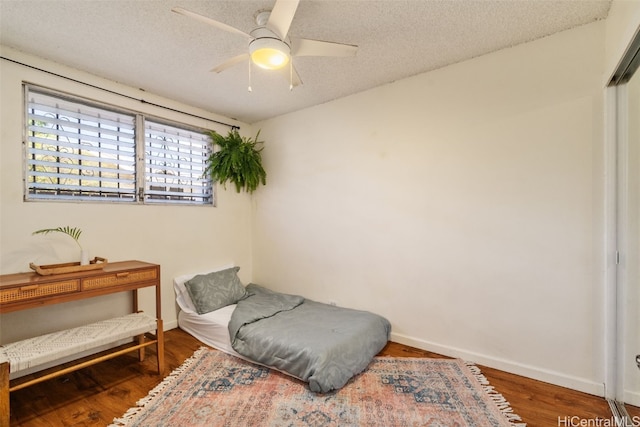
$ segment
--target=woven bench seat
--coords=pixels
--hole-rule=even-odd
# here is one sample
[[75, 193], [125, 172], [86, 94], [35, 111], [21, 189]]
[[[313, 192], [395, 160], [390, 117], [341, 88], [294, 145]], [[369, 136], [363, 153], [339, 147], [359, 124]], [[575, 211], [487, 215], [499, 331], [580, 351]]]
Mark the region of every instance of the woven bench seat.
[[0, 346], [0, 363], [7, 361], [10, 363], [10, 369], [13, 373], [54, 361], [89, 350], [96, 349], [104, 345], [109, 344], [128, 338], [156, 330], [157, 326], [156, 319], [143, 313], [134, 313], [124, 316], [101, 321], [8, 344]]

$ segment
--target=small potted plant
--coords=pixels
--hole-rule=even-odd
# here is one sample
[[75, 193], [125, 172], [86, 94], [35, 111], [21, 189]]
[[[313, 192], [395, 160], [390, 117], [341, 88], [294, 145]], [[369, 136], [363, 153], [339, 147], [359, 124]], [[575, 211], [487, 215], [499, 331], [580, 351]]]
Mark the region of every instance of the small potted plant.
[[34, 270], [37, 274], [43, 275], [47, 275], [67, 273], [89, 270], [103, 269], [109, 261], [105, 258], [95, 256], [93, 260], [89, 260], [88, 252], [83, 248], [79, 241], [82, 230], [76, 227], [65, 226], [65, 227], [50, 228], [38, 230], [32, 233], [34, 235], [38, 234], [61, 233], [67, 235], [73, 239], [81, 250], [81, 261], [61, 264], [56, 264], [41, 266], [30, 263], [30, 268]]
[[84, 250], [82, 246], [79, 241], [80, 236], [82, 232], [81, 228], [74, 227], [64, 226], [66, 227], [61, 227], [44, 229], [38, 230], [32, 233], [34, 235], [39, 234], [60, 233], [65, 234], [71, 237], [76, 243], [80, 249], [81, 253], [81, 265], [88, 265], [89, 261], [88, 252]]
[[232, 181], [238, 193], [243, 189], [250, 193], [256, 190], [259, 184], [266, 185], [266, 173], [262, 165], [261, 151], [265, 147], [257, 148], [258, 144], [263, 144], [258, 139], [260, 131], [254, 139], [240, 136], [236, 128], [230, 130], [227, 136], [223, 136], [214, 131], [208, 131], [213, 146], [219, 146], [218, 151], [214, 150], [207, 160], [205, 173], [211, 176], [212, 180], [219, 182], [225, 187], [226, 181]]

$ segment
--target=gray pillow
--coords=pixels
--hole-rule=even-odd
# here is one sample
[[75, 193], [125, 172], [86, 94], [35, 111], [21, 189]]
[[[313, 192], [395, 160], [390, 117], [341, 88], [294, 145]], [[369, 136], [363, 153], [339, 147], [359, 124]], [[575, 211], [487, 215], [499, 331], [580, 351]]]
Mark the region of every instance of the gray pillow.
[[197, 275], [184, 283], [186, 288], [198, 314], [204, 314], [235, 303], [247, 296], [246, 291], [239, 279], [237, 275], [239, 267], [231, 268], [202, 275]]

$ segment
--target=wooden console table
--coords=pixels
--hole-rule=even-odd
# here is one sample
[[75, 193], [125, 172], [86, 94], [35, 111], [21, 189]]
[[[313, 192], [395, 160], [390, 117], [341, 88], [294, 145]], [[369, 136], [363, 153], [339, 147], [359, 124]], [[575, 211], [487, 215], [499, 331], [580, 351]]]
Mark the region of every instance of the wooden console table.
[[[9, 392], [29, 386], [135, 350], [139, 351], [139, 361], [144, 360], [144, 347], [155, 344], [157, 352], [158, 372], [161, 376], [164, 371], [164, 349], [163, 326], [161, 315], [160, 265], [137, 261], [125, 261], [106, 264], [103, 269], [82, 272], [43, 276], [33, 273], [23, 273], [0, 275], [0, 314], [84, 299], [126, 291], [132, 292], [133, 302], [132, 313], [138, 313], [138, 289], [146, 287], [155, 287], [156, 305], [155, 322], [156, 334], [134, 335], [138, 339], [129, 345], [102, 352], [94, 357], [84, 358], [82, 362], [46, 375], [42, 375], [27, 381], [13, 380], [9, 382], [9, 373], [12, 360], [1, 360], [3, 349], [0, 345], [0, 427], [9, 426]], [[14, 344], [22, 344], [27, 347], [36, 339], [28, 339], [17, 343], [5, 344], [5, 349]], [[44, 354], [45, 358], [56, 359], [56, 349], [52, 348], [49, 354]], [[82, 331], [83, 326], [62, 332]], [[126, 322], [126, 316], [113, 320]], [[121, 335], [116, 340], [122, 340]], [[89, 347], [94, 344], [86, 343]], [[88, 326], [98, 325], [100, 322]], [[122, 335], [122, 330], [118, 331]]]

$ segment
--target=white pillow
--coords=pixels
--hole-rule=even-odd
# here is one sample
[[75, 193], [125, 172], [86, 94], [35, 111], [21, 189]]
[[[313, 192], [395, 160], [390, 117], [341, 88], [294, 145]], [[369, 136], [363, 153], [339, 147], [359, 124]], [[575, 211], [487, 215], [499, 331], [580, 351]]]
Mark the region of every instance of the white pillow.
[[181, 310], [186, 313], [197, 314], [196, 308], [191, 299], [185, 287], [185, 283], [197, 275], [203, 275], [218, 271], [219, 271], [234, 267], [235, 265], [231, 264], [211, 270], [190, 274], [182, 275], [174, 278], [173, 280], [176, 297], [176, 301]]

